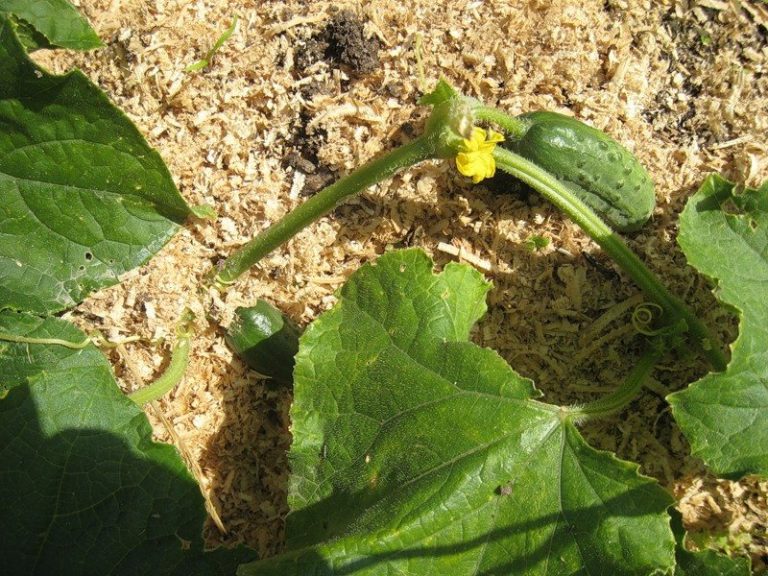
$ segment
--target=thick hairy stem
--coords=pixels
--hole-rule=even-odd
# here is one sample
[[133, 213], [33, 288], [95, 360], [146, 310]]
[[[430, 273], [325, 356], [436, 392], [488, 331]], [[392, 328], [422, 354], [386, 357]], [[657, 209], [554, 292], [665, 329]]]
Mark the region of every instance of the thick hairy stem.
[[525, 123], [517, 118], [508, 115], [494, 108], [482, 106], [474, 107], [472, 111], [476, 120], [490, 122], [499, 126], [513, 140], [520, 140], [525, 134], [527, 127]]
[[435, 156], [435, 146], [432, 139], [423, 136], [383, 156], [368, 163], [321, 191], [262, 232], [226, 259], [219, 268], [214, 280], [216, 284], [224, 285], [232, 283], [242, 274], [266, 255], [305, 228], [332, 210], [347, 198], [359, 193], [369, 186], [389, 177], [399, 170]]

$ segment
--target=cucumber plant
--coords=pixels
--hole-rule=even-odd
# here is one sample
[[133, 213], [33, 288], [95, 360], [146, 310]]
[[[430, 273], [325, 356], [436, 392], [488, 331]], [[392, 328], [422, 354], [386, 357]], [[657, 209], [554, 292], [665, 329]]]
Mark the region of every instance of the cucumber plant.
[[433, 109], [423, 135], [367, 164], [315, 195], [233, 254], [211, 273], [210, 282], [224, 288], [279, 244], [367, 186], [425, 159], [446, 158], [476, 182], [502, 169], [530, 185], [567, 214], [619, 264], [662, 312], [647, 340], [645, 353], [617, 391], [577, 407], [546, 404], [535, 387], [494, 352], [469, 342], [470, 329], [484, 313], [489, 283], [467, 265], [451, 264], [435, 275], [430, 259], [419, 250], [393, 251], [356, 271], [338, 294], [338, 303], [312, 323], [297, 342], [297, 329], [265, 303], [239, 311], [229, 333], [230, 342], [258, 371], [295, 384], [286, 549], [279, 556], [258, 560], [248, 549], [204, 551], [199, 530], [204, 514], [201, 496], [178, 454], [170, 447], [152, 442], [149, 424], [139, 407], [180, 381], [193, 341], [189, 317], [181, 323], [170, 367], [147, 394], [121, 395], [106, 359], [73, 324], [55, 316], [150, 258], [194, 212], [179, 195], [165, 166], [127, 119], [79, 72], [53, 77], [28, 60], [16, 31], [23, 31], [27, 47], [63, 45], [23, 2], [9, 2], [0, 12], [0, 209], [0, 371], [3, 387], [0, 407], [0, 479], [7, 497], [0, 499], [0, 519], [7, 529], [0, 545], [4, 569], [11, 574], [200, 574], [281, 575], [488, 574], [747, 575], [747, 560], [685, 550], [683, 530], [668, 511], [674, 500], [635, 466], [589, 446], [577, 428], [581, 422], [619, 411], [633, 400], [670, 345], [688, 345], [708, 360], [714, 371], [668, 399], [673, 414], [698, 455], [719, 475], [768, 474], [766, 307], [763, 283], [768, 274], [768, 185], [746, 190], [712, 175], [689, 202], [681, 218], [679, 242], [692, 265], [719, 283], [718, 298], [741, 314], [741, 333], [729, 361], [705, 325], [648, 269], [608, 224], [627, 231], [641, 226], [653, 210], [653, 187], [643, 168], [620, 144], [575, 120], [543, 111], [515, 118], [461, 95], [443, 81], [421, 101]]

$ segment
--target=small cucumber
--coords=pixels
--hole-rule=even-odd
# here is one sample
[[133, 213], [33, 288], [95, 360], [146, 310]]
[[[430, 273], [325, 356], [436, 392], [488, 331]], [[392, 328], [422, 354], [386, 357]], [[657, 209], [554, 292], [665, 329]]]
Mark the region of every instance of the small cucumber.
[[572, 190], [578, 197], [619, 231], [633, 231], [639, 229], [649, 218], [655, 206], [654, 185], [646, 170], [632, 154], [604, 133], [573, 118], [549, 111], [538, 111], [517, 116], [524, 128], [524, 133], [518, 139], [510, 141], [507, 145], [510, 149], [548, 171]]
[[247, 365], [261, 374], [284, 384], [291, 384], [293, 380], [293, 370], [300, 332], [296, 326], [278, 310], [262, 299], [251, 307], [238, 307], [235, 311], [235, 317], [228, 329], [226, 339], [231, 348], [245, 361]]

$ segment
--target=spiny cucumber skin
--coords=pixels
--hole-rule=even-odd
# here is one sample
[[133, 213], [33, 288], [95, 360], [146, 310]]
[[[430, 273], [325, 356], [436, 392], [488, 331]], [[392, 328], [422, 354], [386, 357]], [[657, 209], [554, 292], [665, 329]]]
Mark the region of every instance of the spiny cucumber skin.
[[548, 111], [537, 111], [517, 117], [528, 127], [521, 139], [508, 143], [510, 149], [543, 168], [569, 187], [575, 194], [617, 230], [625, 232], [638, 230], [650, 218], [655, 206], [655, 196], [654, 185], [646, 170], [632, 154], [604, 133], [571, 117]]

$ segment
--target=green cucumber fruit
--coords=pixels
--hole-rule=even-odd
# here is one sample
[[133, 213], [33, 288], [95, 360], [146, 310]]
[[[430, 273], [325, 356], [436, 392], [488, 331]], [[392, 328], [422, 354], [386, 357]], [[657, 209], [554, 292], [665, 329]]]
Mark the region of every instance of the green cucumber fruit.
[[606, 134], [571, 117], [548, 111], [538, 111], [517, 116], [523, 125], [524, 133], [520, 137], [505, 144], [508, 148], [546, 170], [571, 189], [574, 194], [619, 231], [633, 231], [639, 229], [649, 218], [655, 206], [654, 185], [646, 170], [632, 154]]
[[258, 300], [253, 307], [237, 307], [233, 321], [228, 328], [226, 339], [231, 348], [245, 361], [248, 366], [263, 375], [285, 384], [291, 384], [293, 380], [293, 369], [295, 362], [295, 356], [298, 351], [300, 331], [293, 323], [278, 310], [264, 300]]

